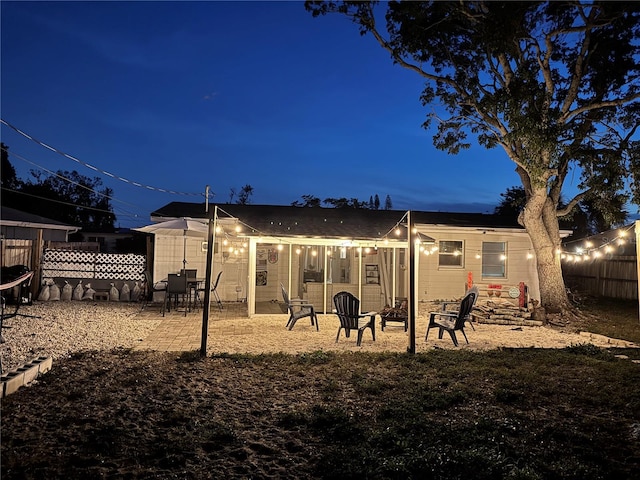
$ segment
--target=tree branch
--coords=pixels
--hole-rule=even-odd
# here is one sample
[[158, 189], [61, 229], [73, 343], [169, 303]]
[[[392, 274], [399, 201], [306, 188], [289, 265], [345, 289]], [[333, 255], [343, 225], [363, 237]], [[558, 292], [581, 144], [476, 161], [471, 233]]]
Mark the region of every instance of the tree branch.
[[570, 213], [577, 204], [591, 192], [590, 188], [578, 194], [563, 208], [556, 210], [556, 217], [561, 217], [566, 215]]

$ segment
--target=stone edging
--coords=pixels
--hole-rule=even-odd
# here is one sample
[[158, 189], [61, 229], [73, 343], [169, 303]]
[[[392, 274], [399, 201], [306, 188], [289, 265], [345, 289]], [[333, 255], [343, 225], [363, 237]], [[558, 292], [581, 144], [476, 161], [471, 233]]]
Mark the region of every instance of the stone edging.
[[39, 357], [34, 359], [30, 362], [16, 369], [5, 374], [0, 377], [0, 389], [1, 397], [3, 398], [14, 392], [24, 385], [31, 383], [34, 380], [41, 374], [48, 372], [52, 366], [52, 357]]

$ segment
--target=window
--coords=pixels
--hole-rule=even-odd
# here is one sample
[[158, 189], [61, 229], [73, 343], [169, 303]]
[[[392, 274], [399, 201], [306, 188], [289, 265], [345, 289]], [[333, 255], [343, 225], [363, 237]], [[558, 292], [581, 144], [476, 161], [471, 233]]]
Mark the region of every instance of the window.
[[483, 242], [482, 247], [482, 276], [492, 278], [506, 278], [506, 242]]
[[439, 267], [462, 267], [464, 263], [463, 260], [463, 241], [439, 241]]

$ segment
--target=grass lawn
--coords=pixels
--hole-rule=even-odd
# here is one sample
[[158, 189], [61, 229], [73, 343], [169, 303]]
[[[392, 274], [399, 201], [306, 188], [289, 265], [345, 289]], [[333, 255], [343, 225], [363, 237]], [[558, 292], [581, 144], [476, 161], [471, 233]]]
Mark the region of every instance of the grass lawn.
[[[152, 352], [82, 352], [62, 361], [33, 386], [21, 389], [2, 400], [1, 479], [27, 478], [236, 479], [260, 478], [387, 479], [636, 479], [640, 470], [640, 365], [585, 343], [561, 349], [436, 350], [416, 355], [400, 353], [333, 353], [321, 351], [298, 355], [217, 355], [202, 359], [193, 351], [181, 355]], [[637, 340], [639, 326], [631, 311], [595, 304], [589, 311], [601, 333], [616, 331], [618, 338]]]

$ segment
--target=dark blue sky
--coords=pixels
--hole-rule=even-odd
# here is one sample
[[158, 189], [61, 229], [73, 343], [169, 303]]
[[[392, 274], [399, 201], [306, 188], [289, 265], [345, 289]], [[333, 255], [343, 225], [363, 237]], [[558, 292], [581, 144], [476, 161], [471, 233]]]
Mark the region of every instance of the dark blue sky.
[[36, 144], [2, 125], [2, 141], [10, 147], [10, 160], [23, 180], [31, 169], [74, 170], [89, 177], [98, 176], [115, 191], [113, 204], [121, 227], [149, 224], [149, 212], [171, 201], [203, 201], [203, 197], [163, 193], [155, 188], [202, 195], [207, 183], [216, 194], [212, 201], [227, 202], [230, 189], [253, 185], [252, 204], [289, 204], [307, 193], [319, 197], [354, 197], [364, 200], [377, 193], [382, 201], [389, 194], [396, 209], [491, 212], [506, 188], [520, 183], [504, 151], [475, 147], [454, 157], [434, 149], [430, 134], [421, 127], [427, 109], [418, 102], [423, 83], [418, 76], [395, 65], [371, 36], [360, 37], [356, 26], [343, 17], [312, 18], [301, 2], [1, 2], [1, 118], [32, 136], [97, 168], [155, 189], [142, 188], [105, 176]]

